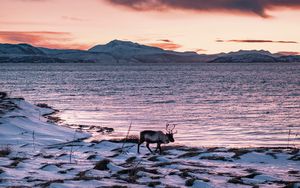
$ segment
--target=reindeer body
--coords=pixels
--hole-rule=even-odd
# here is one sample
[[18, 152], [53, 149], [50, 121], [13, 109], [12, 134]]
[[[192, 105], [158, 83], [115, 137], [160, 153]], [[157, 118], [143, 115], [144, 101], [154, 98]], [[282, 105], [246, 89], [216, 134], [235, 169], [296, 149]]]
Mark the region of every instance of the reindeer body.
[[160, 143], [164, 143], [166, 144], [170, 142], [167, 136], [161, 131], [155, 131], [149, 130], [145, 130], [140, 133], [140, 139], [144, 139], [147, 142], [151, 143], [155, 143], [159, 142]]
[[[141, 132], [140, 133], [140, 139], [138, 145], [138, 153], [140, 153], [139, 150], [141, 144], [146, 141], [146, 146], [151, 153], [152, 153], [152, 151], [149, 146], [149, 144], [153, 143], [157, 143], [157, 147], [155, 151], [156, 152], [159, 148], [160, 153], [162, 152], [161, 148], [161, 144], [167, 144], [170, 142], [174, 142], [174, 140], [172, 130], [167, 129], [167, 131], [168, 131], [165, 135], [165, 133], [161, 131], [145, 130]], [[167, 128], [168, 128], [169, 125], [167, 123]], [[174, 127], [175, 129], [175, 126]]]

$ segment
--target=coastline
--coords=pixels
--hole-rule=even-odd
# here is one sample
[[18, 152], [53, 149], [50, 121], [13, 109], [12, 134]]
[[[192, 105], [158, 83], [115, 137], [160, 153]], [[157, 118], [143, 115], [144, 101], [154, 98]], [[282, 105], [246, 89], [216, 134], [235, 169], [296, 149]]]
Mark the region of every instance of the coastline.
[[87, 142], [81, 140], [90, 136], [90, 134], [57, 125], [55, 121], [49, 121], [44, 116], [56, 112], [47, 106], [34, 106], [21, 99], [4, 97], [0, 99], [1, 110], [0, 119], [0, 150], [0, 186], [55, 187], [72, 187], [76, 186], [85, 187], [127, 187], [228, 187], [300, 187], [299, 177], [300, 155], [299, 148], [285, 148], [281, 147], [263, 148], [225, 148], [217, 147], [211, 148], [165, 145], [163, 155], [149, 154], [146, 148], [142, 146], [140, 156], [136, 152], [136, 144], [131, 142], [111, 141], [107, 140]]

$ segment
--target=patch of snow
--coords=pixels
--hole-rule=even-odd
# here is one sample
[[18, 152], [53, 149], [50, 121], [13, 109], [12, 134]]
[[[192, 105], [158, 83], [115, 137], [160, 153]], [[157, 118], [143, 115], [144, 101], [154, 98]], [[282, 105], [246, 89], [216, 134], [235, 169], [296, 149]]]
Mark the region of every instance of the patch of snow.
[[191, 187], [196, 188], [211, 188], [213, 187], [209, 184], [201, 180], [195, 180], [193, 186]]

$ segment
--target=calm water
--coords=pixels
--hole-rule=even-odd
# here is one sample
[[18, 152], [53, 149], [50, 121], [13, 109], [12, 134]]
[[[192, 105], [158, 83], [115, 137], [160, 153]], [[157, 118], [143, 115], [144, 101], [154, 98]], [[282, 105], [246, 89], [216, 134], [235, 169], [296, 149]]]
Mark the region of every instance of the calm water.
[[[60, 110], [60, 116], [68, 123], [113, 127], [116, 131], [112, 136], [124, 136], [131, 121], [132, 125], [131, 134], [136, 134], [143, 129], [154, 129], [163, 130], [166, 122], [169, 121], [177, 124], [178, 133], [175, 137], [177, 143], [190, 145], [207, 146], [286, 146], [288, 142], [288, 133], [291, 128], [290, 143], [300, 146], [300, 135], [294, 136], [300, 133], [300, 63], [298, 64], [185, 64], [108, 66], [92, 64], [0, 64], [0, 89], [9, 92], [15, 96], [22, 96], [34, 103], [47, 103]], [[97, 138], [102, 136], [96, 134]]]

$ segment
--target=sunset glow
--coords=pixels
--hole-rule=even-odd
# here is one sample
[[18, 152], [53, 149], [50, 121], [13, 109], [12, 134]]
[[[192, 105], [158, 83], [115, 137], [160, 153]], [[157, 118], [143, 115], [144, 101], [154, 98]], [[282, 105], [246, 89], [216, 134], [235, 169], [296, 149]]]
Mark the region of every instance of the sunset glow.
[[283, 1], [273, 0], [262, 1], [260, 2], [247, 0], [243, 1], [234, 0], [222, 1], [218, 0], [210, 1], [194, 0], [182, 1], [154, 0], [156, 1], [144, 0], [139, 1], [135, 0], [124, 1], [118, 0], [89, 0], [85, 1], [75, 0], [0, 0], [0, 43], [28, 43], [39, 46], [54, 48], [88, 49], [94, 45], [106, 43], [114, 39], [127, 40], [171, 50], [184, 51], [195, 51], [209, 54], [223, 52], [236, 51], [242, 49], [261, 49], [268, 50], [274, 53], [281, 52], [288, 54], [298, 54], [300, 50], [300, 26], [299, 22], [300, 14], [300, 1], [294, 0]]

